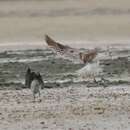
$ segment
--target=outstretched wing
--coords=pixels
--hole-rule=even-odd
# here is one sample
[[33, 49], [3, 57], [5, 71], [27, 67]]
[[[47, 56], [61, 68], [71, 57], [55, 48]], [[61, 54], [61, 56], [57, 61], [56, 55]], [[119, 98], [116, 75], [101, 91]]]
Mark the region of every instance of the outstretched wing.
[[66, 60], [66, 58], [70, 60], [76, 61], [77, 63], [77, 61], [80, 62], [79, 57], [80, 59], [79, 54], [80, 51], [78, 49], [70, 47], [71, 46], [64, 45], [55, 41], [47, 35], [45, 35], [45, 40], [48, 46], [52, 49], [53, 49], [53, 50], [55, 53], [60, 55], [61, 56], [63, 57], [61, 58], [65, 58]]
[[61, 55], [65, 57], [62, 58], [67, 58], [74, 61], [85, 63], [92, 61], [96, 56], [97, 55], [97, 51], [93, 50], [94, 51], [90, 51], [86, 53], [86, 50], [85, 52], [81, 52], [81, 50], [79, 49], [73, 48], [62, 44], [55, 41], [47, 35], [45, 35], [45, 40], [48, 46], [53, 49], [56, 53]]
[[68, 53], [68, 52], [73, 53], [75, 49], [65, 45], [59, 43], [55, 41], [47, 35], [45, 35], [45, 40], [49, 47], [53, 49], [56, 53], [60, 53], [62, 55]]

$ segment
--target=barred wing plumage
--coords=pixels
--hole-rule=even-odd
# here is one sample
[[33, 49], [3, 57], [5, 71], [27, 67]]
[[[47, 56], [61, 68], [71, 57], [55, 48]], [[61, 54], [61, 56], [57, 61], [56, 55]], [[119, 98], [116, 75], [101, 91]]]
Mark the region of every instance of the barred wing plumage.
[[76, 49], [59, 43], [55, 41], [47, 35], [45, 35], [45, 40], [49, 47], [53, 49], [56, 53], [61, 55], [62, 56], [64, 57], [62, 58], [67, 58], [75, 62], [75, 61], [79, 63], [80, 62], [81, 64], [81, 62], [87, 65], [85, 65], [85, 66], [77, 71], [76, 72], [80, 77], [85, 78], [89, 78], [87, 77], [94, 78], [94, 82], [95, 81], [95, 77], [100, 75], [102, 73], [102, 69], [100, 65], [99, 60], [96, 59], [98, 52], [97, 54], [97, 49], [91, 50], [90, 49], [87, 53], [85, 49], [85, 52], [83, 52], [79, 49]]
[[85, 64], [86, 63], [90, 62], [96, 57], [97, 53], [97, 52], [96, 50], [92, 50], [88, 52], [86, 52], [87, 50], [85, 52], [81, 52], [81, 50], [79, 49], [73, 48], [69, 46], [65, 45], [62, 44], [55, 41], [50, 37], [47, 35], [45, 35], [45, 40], [48, 46], [53, 49], [54, 52], [56, 52], [56, 54], [60, 54], [60, 55], [64, 57], [62, 58], [67, 58], [74, 61], [78, 62], [82, 63], [81, 62]]
[[59, 56], [63, 56], [61, 57], [66, 59], [67, 57], [67, 59], [75, 61], [80, 62], [80, 58], [79, 53], [80, 51], [78, 49], [70, 47], [71, 46], [64, 45], [55, 41], [47, 35], [45, 35], [45, 40], [47, 44], [55, 53], [61, 55]]

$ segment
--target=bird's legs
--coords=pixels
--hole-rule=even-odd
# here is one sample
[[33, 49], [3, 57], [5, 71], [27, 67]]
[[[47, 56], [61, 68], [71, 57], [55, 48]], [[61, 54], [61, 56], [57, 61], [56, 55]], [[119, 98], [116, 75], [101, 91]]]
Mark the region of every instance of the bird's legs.
[[41, 93], [40, 95], [40, 91], [38, 91], [39, 97], [40, 99]]
[[92, 76], [94, 83], [97, 83], [98, 84], [97, 80], [96, 80], [95, 76]]
[[102, 75], [101, 77], [101, 82], [103, 86], [103, 87], [107, 87], [107, 82], [108, 84], [109, 80], [106, 80]]
[[33, 93], [33, 102], [35, 102], [35, 93]]
[[95, 83], [97, 83], [96, 78], [95, 80], [95, 76], [93, 79]]
[[39, 102], [43, 101], [41, 99], [41, 95], [40, 90], [38, 91], [39, 97]]

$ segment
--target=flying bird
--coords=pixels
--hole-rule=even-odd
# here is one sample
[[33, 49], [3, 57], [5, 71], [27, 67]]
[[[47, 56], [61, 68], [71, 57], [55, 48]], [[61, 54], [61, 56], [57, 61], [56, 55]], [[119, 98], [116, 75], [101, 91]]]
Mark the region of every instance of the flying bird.
[[45, 40], [47, 44], [50, 48], [52, 48], [53, 51], [57, 53], [55, 54], [60, 54], [62, 56], [67, 57], [72, 60], [75, 61], [75, 60], [80, 62], [81, 64], [81, 62], [86, 65], [85, 66], [79, 70], [75, 72], [79, 75], [84, 78], [89, 77], [93, 78], [95, 82], [95, 76], [99, 74], [101, 71], [100, 63], [98, 59], [96, 58], [98, 54], [98, 53], [97, 49], [87, 51], [86, 49], [83, 53], [80, 49], [77, 49], [66, 45], [60, 44], [62, 43], [57, 42], [47, 35], [45, 35]]

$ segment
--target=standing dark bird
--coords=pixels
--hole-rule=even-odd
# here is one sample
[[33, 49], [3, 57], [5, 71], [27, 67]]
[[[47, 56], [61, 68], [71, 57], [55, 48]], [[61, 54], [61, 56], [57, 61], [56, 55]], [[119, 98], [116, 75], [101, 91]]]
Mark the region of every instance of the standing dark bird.
[[28, 68], [25, 75], [25, 86], [26, 88], [30, 88], [31, 80], [32, 79], [31, 76], [31, 70], [28, 66]]

